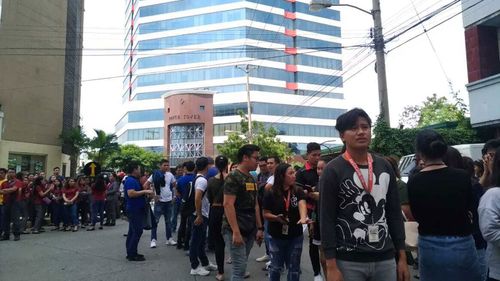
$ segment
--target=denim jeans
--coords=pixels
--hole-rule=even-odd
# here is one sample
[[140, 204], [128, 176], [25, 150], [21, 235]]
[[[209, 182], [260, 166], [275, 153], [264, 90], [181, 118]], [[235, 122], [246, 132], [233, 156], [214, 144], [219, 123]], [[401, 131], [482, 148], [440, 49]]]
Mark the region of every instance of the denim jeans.
[[420, 281], [430, 281], [434, 280], [438, 281], [445, 280], [464, 281], [477, 280], [481, 280], [480, 267], [477, 253], [472, 235], [464, 237], [427, 236], [426, 236], [420, 235], [418, 243], [419, 256], [420, 276]]
[[92, 225], [95, 226], [98, 220], [98, 214], [100, 218], [99, 221], [101, 226], [103, 225], [104, 215], [104, 207], [105, 201], [103, 200], [93, 200], [91, 204], [91, 211], [92, 221]]
[[135, 257], [138, 253], [138, 245], [143, 232], [143, 222], [145, 214], [146, 209], [142, 209], [134, 210], [127, 209], [127, 215], [129, 222], [129, 227], [126, 242], [126, 247], [127, 257]]
[[45, 205], [41, 204], [35, 204], [35, 222], [33, 228], [34, 231], [39, 231], [42, 225], [43, 220], [45, 215], [46, 207]]
[[180, 207], [180, 202], [177, 202], [175, 198], [174, 197], [173, 204], [173, 208], [171, 222], [171, 226], [172, 232], [176, 232], [177, 228], [177, 224]]
[[371, 262], [358, 262], [346, 261], [337, 259], [337, 265], [343, 276], [343, 280], [356, 281], [396, 281], [397, 279], [396, 264], [395, 259], [385, 260], [387, 261]]
[[151, 235], [151, 240], [154, 240], [153, 239], [157, 240], [157, 227], [160, 219], [163, 214], [165, 223], [166, 238], [167, 240], [171, 238], [172, 237], [171, 224], [172, 202], [170, 201], [168, 202], [155, 202], [154, 207], [154, 215], [155, 219], [152, 224]]
[[64, 205], [64, 222], [65, 226], [76, 226], [79, 224], [77, 211], [78, 211], [77, 205], [74, 203], [69, 205]]
[[208, 218], [202, 216], [203, 220], [202, 224], [198, 225], [194, 225], [195, 215], [191, 219], [193, 222], [189, 252], [189, 255], [192, 269], [196, 269], [199, 265], [201, 261], [201, 266], [207, 266], [209, 263], [208, 259], [206, 255], [205, 248], [207, 232]]
[[301, 235], [298, 237], [286, 240], [271, 238], [269, 242], [270, 247], [271, 259], [271, 265], [269, 271], [269, 281], [280, 281], [281, 273], [284, 269], [284, 264], [288, 270], [287, 281], [298, 281], [300, 278], [300, 265], [303, 243], [303, 236]]
[[270, 245], [269, 245], [271, 237], [269, 234], [268, 230], [269, 226], [269, 222], [265, 219], [264, 220], [264, 241], [266, 253], [266, 255], [270, 256]]
[[61, 223], [62, 221], [63, 223], [64, 211], [63, 204], [59, 202], [54, 201], [50, 204], [52, 204], [52, 215], [53, 221], [56, 227], [59, 227]]
[[224, 236], [226, 245], [229, 245], [231, 260], [232, 258], [232, 272], [231, 281], [243, 281], [245, 274], [247, 266], [248, 257], [253, 246], [255, 239], [255, 233], [243, 237], [243, 245], [239, 246], [235, 246], [232, 241], [232, 232], [227, 230], [226, 229]]
[[479, 267], [480, 271], [481, 277], [480, 281], [485, 281], [487, 280], [488, 268], [488, 264], [486, 260], [486, 249], [476, 249], [478, 256]]

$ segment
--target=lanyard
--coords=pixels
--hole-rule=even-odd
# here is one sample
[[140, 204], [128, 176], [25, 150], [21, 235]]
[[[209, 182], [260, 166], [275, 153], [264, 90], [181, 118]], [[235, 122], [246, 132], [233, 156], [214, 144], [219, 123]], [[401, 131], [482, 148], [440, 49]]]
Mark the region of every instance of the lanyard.
[[371, 193], [373, 186], [373, 160], [371, 154], [368, 153], [368, 185], [366, 182], [358, 166], [347, 151], [344, 154], [344, 158], [349, 162], [354, 169], [362, 185], [366, 192]]
[[284, 199], [285, 205], [285, 211], [288, 215], [288, 212], [290, 204], [290, 192], [291, 194], [290, 190], [288, 190], [288, 194], [287, 199]]

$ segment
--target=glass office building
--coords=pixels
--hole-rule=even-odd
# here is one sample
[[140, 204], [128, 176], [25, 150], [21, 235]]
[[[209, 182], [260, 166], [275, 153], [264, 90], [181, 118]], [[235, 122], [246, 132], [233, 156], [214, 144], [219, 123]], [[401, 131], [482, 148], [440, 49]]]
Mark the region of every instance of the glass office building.
[[246, 74], [242, 69], [249, 64], [249, 88], [251, 92], [251, 103], [252, 119], [277, 128], [281, 139], [301, 151], [309, 141], [328, 142], [339, 137], [334, 128], [336, 118], [345, 111], [342, 87], [342, 77], [340, 13], [333, 9], [326, 9], [319, 12], [309, 12], [308, 0], [141, 0], [127, 0], [125, 27], [128, 31], [124, 41], [126, 49], [123, 70], [126, 76], [123, 82], [122, 115], [115, 128], [120, 143], [131, 143], [156, 151], [163, 151], [163, 106], [162, 95], [171, 90], [198, 89], [214, 91], [214, 144], [223, 142], [228, 131], [239, 131], [240, 111], [247, 113]]

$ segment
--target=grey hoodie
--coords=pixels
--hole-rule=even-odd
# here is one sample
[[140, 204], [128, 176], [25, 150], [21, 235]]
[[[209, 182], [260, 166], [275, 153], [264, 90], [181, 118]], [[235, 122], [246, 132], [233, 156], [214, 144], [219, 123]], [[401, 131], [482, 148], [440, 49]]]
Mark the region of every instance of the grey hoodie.
[[479, 219], [479, 224], [481, 232], [487, 242], [486, 258], [488, 263], [489, 271], [489, 277], [496, 279], [500, 279], [500, 187], [492, 187], [481, 198], [478, 209]]

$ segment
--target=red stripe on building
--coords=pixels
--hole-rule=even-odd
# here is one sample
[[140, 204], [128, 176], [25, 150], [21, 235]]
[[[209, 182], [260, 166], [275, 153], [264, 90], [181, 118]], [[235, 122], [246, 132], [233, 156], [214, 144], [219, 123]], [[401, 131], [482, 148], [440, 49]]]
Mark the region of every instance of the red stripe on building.
[[295, 20], [296, 18], [296, 14], [292, 12], [285, 11], [284, 14], [284, 16], [285, 18]]
[[298, 84], [293, 82], [287, 82], [286, 84], [286, 88], [290, 90], [298, 90]]
[[293, 55], [296, 55], [297, 53], [297, 48], [289, 47], [285, 47], [285, 53]]
[[295, 0], [285, 0], [288, 2], [295, 3], [297, 1]]
[[291, 72], [295, 72], [299, 71], [297, 69], [297, 65], [295, 65], [287, 64], [286, 67], [286, 71]]
[[297, 35], [296, 30], [285, 29], [285, 35], [292, 37], [296, 37]]

